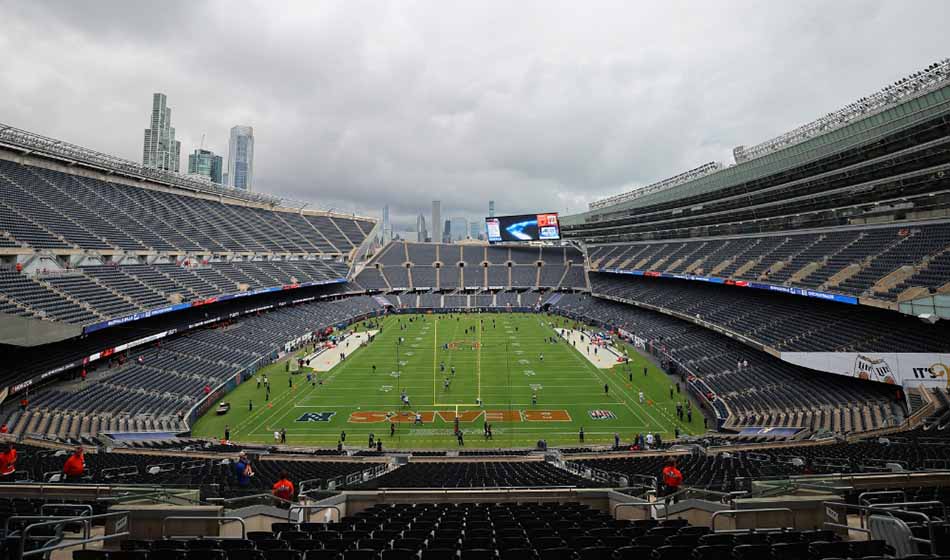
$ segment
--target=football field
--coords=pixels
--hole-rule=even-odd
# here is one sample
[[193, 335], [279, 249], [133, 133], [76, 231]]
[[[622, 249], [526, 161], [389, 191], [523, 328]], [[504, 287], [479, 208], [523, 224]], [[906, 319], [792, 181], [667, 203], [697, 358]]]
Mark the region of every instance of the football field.
[[[283, 362], [272, 364], [258, 374], [267, 376], [271, 384], [270, 401], [252, 377], [223, 398], [232, 404], [229, 413], [218, 416], [213, 408], [193, 426], [194, 436], [222, 438], [227, 425], [233, 442], [273, 443], [274, 431], [286, 429], [288, 445], [335, 447], [345, 430], [347, 447], [366, 448], [370, 432], [383, 441], [384, 449], [459, 448], [454, 429], [457, 416], [466, 448], [534, 447], [541, 438], [551, 446], [580, 445], [579, 430], [584, 429], [584, 444], [612, 444], [615, 432], [628, 444], [637, 433], [654, 432], [671, 439], [676, 425], [683, 434], [703, 431], [703, 417], [695, 408], [691, 424], [677, 419], [675, 403], [685, 403], [685, 394], [669, 393], [674, 380], [626, 345], [618, 349], [629, 353], [630, 364], [617, 363], [613, 355], [605, 359], [605, 348], [598, 348], [598, 360], [613, 367], [597, 367], [586, 355], [592, 349], [559, 336], [555, 328], [584, 328], [555, 315], [503, 313], [460, 314], [390, 315], [380, 321], [381, 329], [365, 322], [352, 325], [347, 332], [380, 331], [361, 347], [352, 342], [344, 360], [307, 381], [308, 367], [291, 375]], [[341, 348], [335, 348], [313, 361], [337, 362]], [[492, 439], [485, 438], [484, 424], [491, 424]]]

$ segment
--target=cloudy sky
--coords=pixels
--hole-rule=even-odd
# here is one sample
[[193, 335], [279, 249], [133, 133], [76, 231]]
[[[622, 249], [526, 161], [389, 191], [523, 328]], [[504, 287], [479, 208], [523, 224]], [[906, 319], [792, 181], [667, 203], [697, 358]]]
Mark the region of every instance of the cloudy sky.
[[484, 216], [488, 199], [495, 199], [499, 213], [542, 211], [579, 212], [591, 200], [659, 180], [711, 160], [729, 162], [734, 145], [758, 143], [833, 110], [950, 54], [950, 1], [671, 2], [434, 1], [176, 2], [0, 0], [0, 122], [139, 161], [153, 91], [167, 93], [185, 162], [206, 134], [205, 146], [226, 155], [228, 128], [239, 123], [255, 128], [255, 189], [346, 211], [376, 216], [388, 202], [398, 229], [435, 198], [443, 200], [443, 215]]

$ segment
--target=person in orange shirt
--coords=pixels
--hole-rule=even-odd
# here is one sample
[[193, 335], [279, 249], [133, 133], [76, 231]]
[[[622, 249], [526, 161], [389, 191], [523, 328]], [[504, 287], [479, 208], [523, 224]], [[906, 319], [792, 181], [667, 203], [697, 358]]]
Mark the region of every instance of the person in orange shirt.
[[0, 477], [6, 477], [12, 475], [15, 471], [15, 465], [17, 457], [17, 453], [12, 442], [8, 442], [5, 451], [0, 452]]
[[64, 464], [63, 470], [66, 480], [73, 481], [77, 480], [83, 476], [85, 467], [84, 452], [83, 447], [77, 447], [73, 454], [68, 458]]
[[[295, 493], [295, 488], [286, 471], [281, 471], [279, 480], [272, 486], [272, 494], [281, 500], [292, 501]], [[283, 502], [279, 502], [279, 507], [290, 507]]]
[[4, 424], [0, 425], [0, 434], [6, 434], [10, 432], [6, 423], [2, 423]]
[[[669, 496], [675, 494], [678, 490], [683, 481], [683, 476], [681, 472], [677, 467], [676, 460], [671, 458], [662, 470], [662, 478], [665, 490], [664, 495]], [[678, 497], [673, 495], [673, 501], [674, 503], [678, 501]]]

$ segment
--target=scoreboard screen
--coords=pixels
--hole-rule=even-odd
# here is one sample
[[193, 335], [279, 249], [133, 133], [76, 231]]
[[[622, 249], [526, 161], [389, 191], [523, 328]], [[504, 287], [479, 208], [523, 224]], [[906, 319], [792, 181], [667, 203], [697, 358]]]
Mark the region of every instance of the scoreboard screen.
[[493, 243], [500, 242], [551, 241], [560, 240], [560, 233], [557, 213], [541, 213], [509, 216], [491, 217], [486, 218], [486, 232], [488, 240]]

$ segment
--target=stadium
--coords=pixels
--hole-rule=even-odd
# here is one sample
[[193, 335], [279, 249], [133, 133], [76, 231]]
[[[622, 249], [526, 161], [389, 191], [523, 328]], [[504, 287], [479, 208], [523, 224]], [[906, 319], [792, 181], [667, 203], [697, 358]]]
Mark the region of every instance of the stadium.
[[0, 516], [4, 521], [1, 557], [91, 560], [583, 560], [950, 558], [950, 59], [945, 59], [794, 130], [735, 151], [732, 165], [716, 161], [590, 204], [582, 213], [487, 217], [488, 242], [455, 243], [384, 240], [378, 218], [326, 210], [165, 171], [0, 123], [0, 457]]

